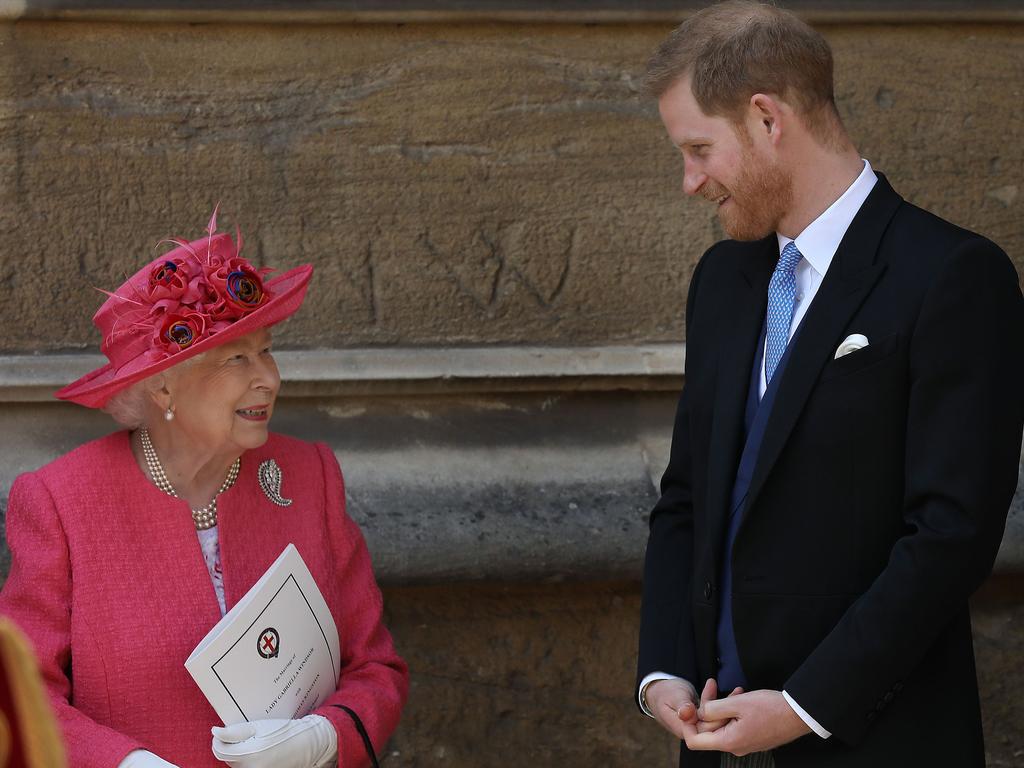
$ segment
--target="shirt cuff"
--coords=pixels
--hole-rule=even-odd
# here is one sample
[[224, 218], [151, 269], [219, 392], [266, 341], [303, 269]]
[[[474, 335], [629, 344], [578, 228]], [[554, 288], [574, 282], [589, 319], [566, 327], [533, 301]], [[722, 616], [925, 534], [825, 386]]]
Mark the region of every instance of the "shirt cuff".
[[649, 684], [659, 680], [678, 680], [682, 679], [677, 676], [657, 671], [651, 673], [644, 677], [638, 689], [638, 703], [642, 711], [649, 717], [653, 718], [653, 715], [646, 705], [643, 694], [646, 688]]
[[794, 711], [813, 732], [823, 739], [828, 739], [833, 734], [824, 728], [801, 707], [784, 689], [782, 693], [785, 699]]

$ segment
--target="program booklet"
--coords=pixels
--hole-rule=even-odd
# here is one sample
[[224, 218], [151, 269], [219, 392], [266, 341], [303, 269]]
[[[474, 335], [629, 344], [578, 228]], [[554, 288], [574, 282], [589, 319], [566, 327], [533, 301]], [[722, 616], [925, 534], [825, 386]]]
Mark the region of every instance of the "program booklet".
[[297, 719], [311, 712], [336, 690], [340, 672], [340, 652], [338, 631], [325, 600], [294, 544], [289, 544], [261, 578], [203, 639], [185, 662], [185, 666], [225, 725], [261, 719]]

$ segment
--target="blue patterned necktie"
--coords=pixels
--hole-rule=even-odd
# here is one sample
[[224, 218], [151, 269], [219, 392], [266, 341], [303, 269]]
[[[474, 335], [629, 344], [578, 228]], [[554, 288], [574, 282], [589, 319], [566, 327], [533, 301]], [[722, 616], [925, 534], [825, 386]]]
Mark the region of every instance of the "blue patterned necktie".
[[768, 296], [765, 366], [766, 382], [770, 382], [785, 351], [789, 338], [790, 327], [794, 311], [796, 292], [795, 269], [802, 257], [794, 242], [790, 242], [783, 249], [769, 283]]

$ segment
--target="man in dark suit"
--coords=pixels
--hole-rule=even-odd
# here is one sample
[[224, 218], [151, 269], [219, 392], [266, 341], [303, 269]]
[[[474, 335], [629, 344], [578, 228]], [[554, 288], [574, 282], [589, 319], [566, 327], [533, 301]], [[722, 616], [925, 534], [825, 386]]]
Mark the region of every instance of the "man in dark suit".
[[1024, 306], [1014, 266], [996, 245], [909, 204], [861, 157], [842, 126], [834, 104], [831, 53], [827, 41], [793, 15], [772, 6], [734, 0], [700, 11], [682, 24], [652, 57], [646, 78], [670, 138], [683, 154], [685, 193], [710, 200], [729, 239], [708, 249], [693, 273], [686, 309], [686, 379], [675, 422], [670, 461], [651, 520], [645, 567], [637, 694], [642, 709], [683, 741], [683, 766], [775, 765], [789, 767], [983, 766], [985, 760], [967, 600], [991, 570], [1016, 482], [1024, 409]]

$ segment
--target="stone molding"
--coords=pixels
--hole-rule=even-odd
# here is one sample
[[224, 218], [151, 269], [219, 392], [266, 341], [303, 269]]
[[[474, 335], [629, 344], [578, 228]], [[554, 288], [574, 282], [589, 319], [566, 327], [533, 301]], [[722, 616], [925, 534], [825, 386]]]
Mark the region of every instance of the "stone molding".
[[[633, 346], [567, 347], [520, 347], [408, 348], [396, 347], [275, 351], [283, 382], [282, 394], [289, 397], [340, 395], [436, 394], [461, 392], [572, 391], [645, 390], [680, 390], [686, 347], [682, 342]], [[105, 363], [103, 355], [82, 353], [34, 355], [0, 355], [0, 402], [50, 402], [56, 389]]]
[[[705, 0], [643, 0], [629, 3], [618, 0], [466, 0], [460, 2], [432, 3], [425, 0], [315, 0], [298, 4], [280, 0], [220, 0], [216, 2], [153, 0], [0, 0], [0, 22], [24, 19], [134, 22], [229, 23], [295, 23], [318, 24], [349, 23], [584, 23], [588, 24], [655, 23], [676, 23], [705, 4]], [[813, 23], [920, 23], [1023, 22], [1024, 10], [1016, 0], [790, 0], [784, 4]]]

